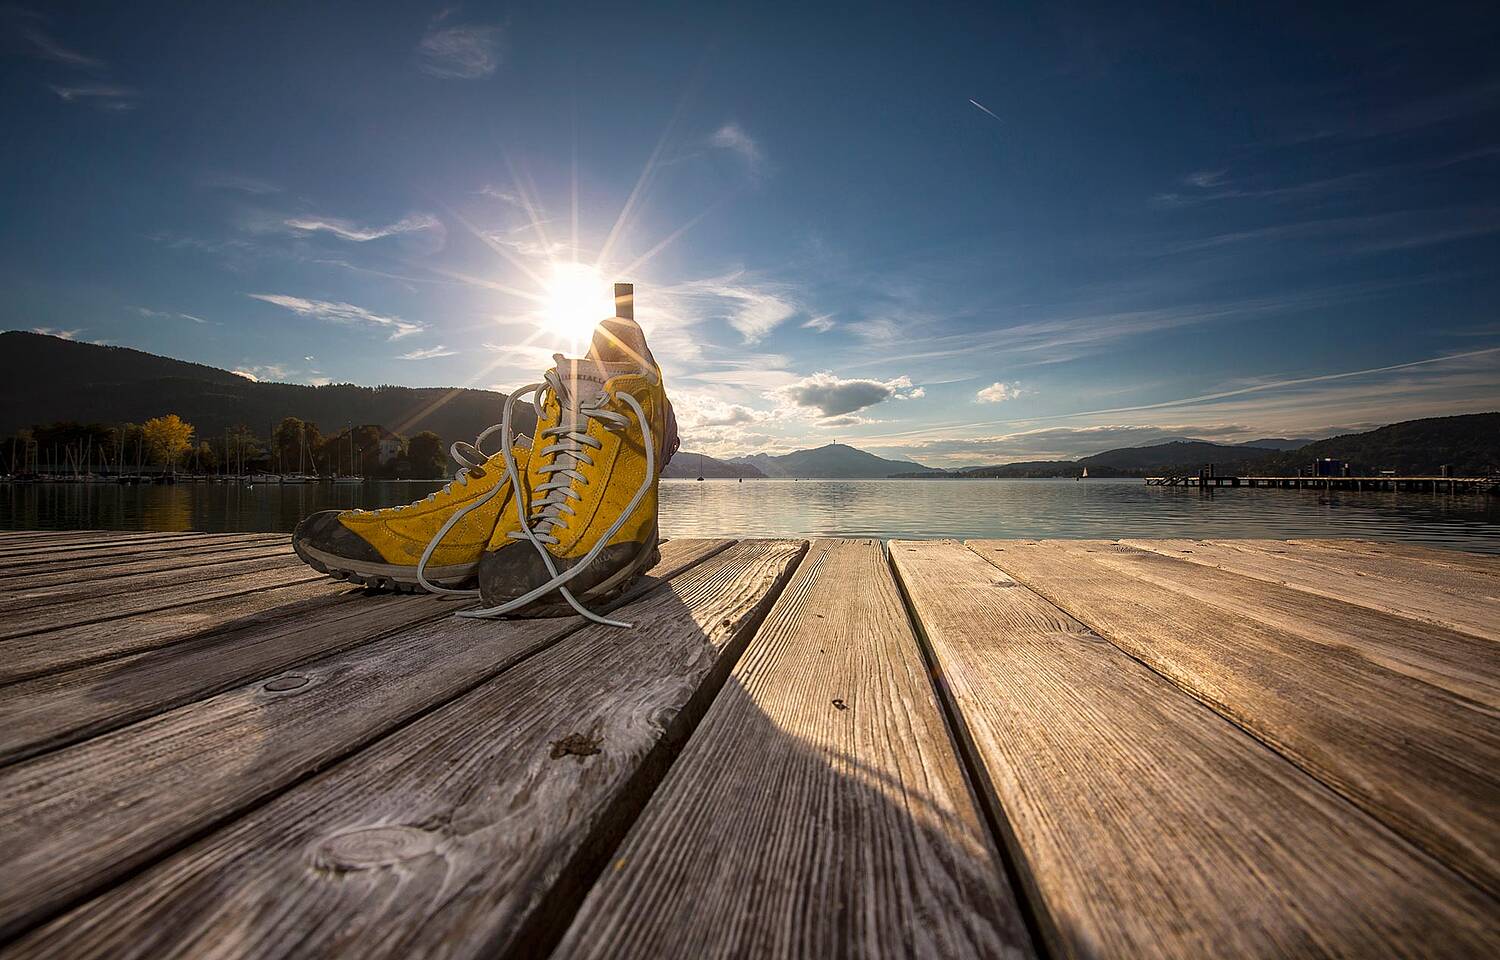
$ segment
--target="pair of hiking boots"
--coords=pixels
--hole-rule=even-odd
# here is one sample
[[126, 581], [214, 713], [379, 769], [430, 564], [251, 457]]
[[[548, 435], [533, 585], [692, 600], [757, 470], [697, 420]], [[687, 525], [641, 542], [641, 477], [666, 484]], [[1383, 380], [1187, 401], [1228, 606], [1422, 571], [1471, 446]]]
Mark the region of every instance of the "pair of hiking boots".
[[[293, 533], [293, 549], [307, 564], [336, 578], [375, 587], [481, 597], [482, 608], [466, 616], [553, 616], [576, 611], [598, 622], [613, 623], [586, 610], [585, 602], [608, 600], [658, 561], [657, 497], [660, 471], [678, 447], [677, 424], [657, 366], [635, 321], [617, 317], [599, 323], [586, 358], [568, 359], [559, 354], [541, 382], [522, 387], [507, 398], [502, 419], [471, 443], [454, 443], [450, 453], [462, 465], [450, 483], [416, 503], [375, 510], [322, 511], [304, 519]], [[512, 432], [514, 402], [530, 393], [536, 414], [535, 441]], [[482, 451], [483, 441], [499, 431], [502, 450], [490, 456]]]

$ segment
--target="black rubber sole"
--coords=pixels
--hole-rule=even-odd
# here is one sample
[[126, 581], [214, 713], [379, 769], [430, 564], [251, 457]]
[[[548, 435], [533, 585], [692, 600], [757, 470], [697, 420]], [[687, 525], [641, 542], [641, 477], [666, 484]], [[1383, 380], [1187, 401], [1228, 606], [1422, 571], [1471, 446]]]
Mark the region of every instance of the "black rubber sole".
[[[363, 587], [370, 591], [386, 591], [416, 594], [429, 592], [416, 580], [415, 566], [412, 571], [410, 577], [341, 568], [337, 563], [327, 561], [304, 550], [302, 544], [293, 540], [294, 551], [301, 560], [313, 569], [334, 579]], [[440, 585], [452, 588], [473, 587], [477, 582], [477, 575], [464, 581], [455, 582], [444, 580], [433, 580]]]
[[[605, 579], [599, 584], [581, 592], [573, 591], [575, 598], [583, 605], [595, 610], [615, 601], [631, 588], [644, 573], [660, 563], [659, 545], [653, 543], [649, 550], [645, 550], [625, 569]], [[523, 608], [506, 614], [505, 618], [534, 619], [574, 616], [577, 612], [555, 591], [545, 597], [537, 600]], [[484, 600], [486, 606], [499, 605]]]

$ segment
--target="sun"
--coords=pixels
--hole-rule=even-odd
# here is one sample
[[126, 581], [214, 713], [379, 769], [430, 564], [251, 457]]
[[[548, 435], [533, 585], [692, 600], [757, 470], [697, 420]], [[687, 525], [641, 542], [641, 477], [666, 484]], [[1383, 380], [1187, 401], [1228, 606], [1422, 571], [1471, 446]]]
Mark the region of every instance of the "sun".
[[547, 330], [568, 340], [575, 350], [590, 339], [597, 324], [615, 313], [615, 306], [610, 290], [601, 273], [594, 267], [578, 263], [556, 263], [545, 286], [540, 323]]

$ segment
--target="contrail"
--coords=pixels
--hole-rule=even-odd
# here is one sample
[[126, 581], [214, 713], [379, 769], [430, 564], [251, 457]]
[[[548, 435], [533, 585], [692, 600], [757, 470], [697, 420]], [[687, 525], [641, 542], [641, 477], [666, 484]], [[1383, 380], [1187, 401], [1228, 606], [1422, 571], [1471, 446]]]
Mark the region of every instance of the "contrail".
[[998, 121], [1003, 123], [1004, 121], [997, 115], [982, 104], [970, 97], [968, 102], [969, 102], [977, 108]]

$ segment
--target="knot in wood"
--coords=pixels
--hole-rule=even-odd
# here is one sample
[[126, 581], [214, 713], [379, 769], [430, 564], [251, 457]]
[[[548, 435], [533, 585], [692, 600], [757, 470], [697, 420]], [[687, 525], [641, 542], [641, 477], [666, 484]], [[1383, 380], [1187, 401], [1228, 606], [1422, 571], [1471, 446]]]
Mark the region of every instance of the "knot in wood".
[[318, 866], [328, 869], [347, 871], [365, 870], [394, 864], [427, 855], [436, 849], [438, 837], [430, 832], [413, 826], [394, 825], [351, 829], [327, 838], [319, 845], [316, 856]]
[[275, 692], [282, 692], [300, 688], [309, 682], [309, 677], [298, 675], [288, 675], [273, 679], [264, 685], [264, 689]]
[[551, 742], [550, 758], [559, 759], [568, 756], [576, 756], [581, 764], [585, 757], [600, 753], [599, 745], [602, 741], [602, 736], [597, 738], [582, 733], [574, 733], [560, 739]]

